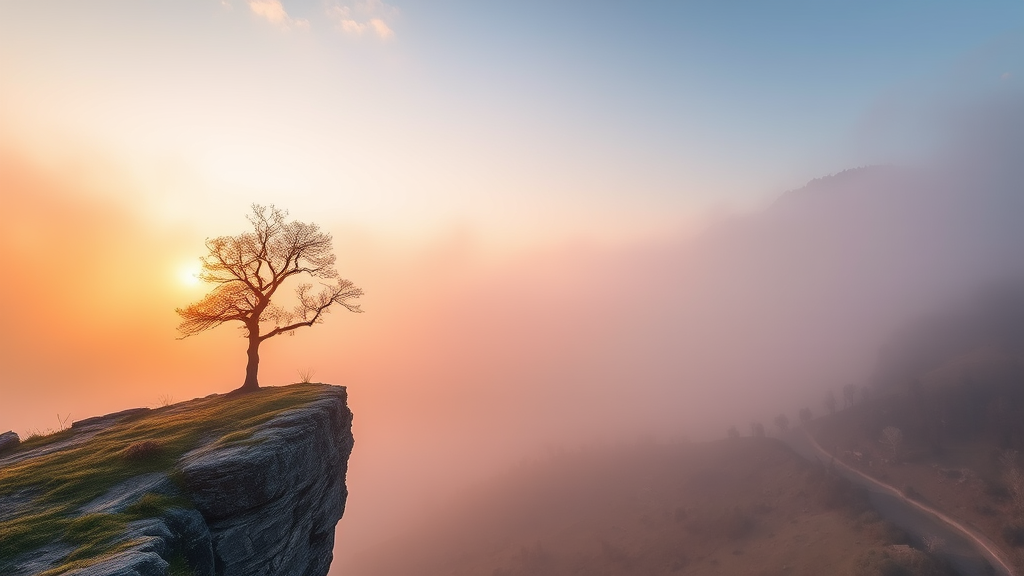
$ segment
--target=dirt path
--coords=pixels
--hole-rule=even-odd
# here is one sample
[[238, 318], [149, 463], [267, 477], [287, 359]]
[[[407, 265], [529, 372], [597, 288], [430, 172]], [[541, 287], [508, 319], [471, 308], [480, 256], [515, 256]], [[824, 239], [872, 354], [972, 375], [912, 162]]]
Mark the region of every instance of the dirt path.
[[[1016, 572], [995, 543], [976, 530], [923, 503], [907, 498], [895, 487], [870, 476], [836, 459], [816, 442], [803, 428], [794, 430], [782, 439], [795, 451], [805, 458], [834, 463], [836, 469], [848, 479], [868, 489], [873, 503], [881, 514], [920, 538], [929, 535], [939, 535], [937, 527], [945, 528], [944, 532], [968, 543], [973, 550], [981, 554], [998, 573], [1007, 576], [1016, 576]], [[984, 566], [964, 555], [965, 550], [957, 550], [956, 542], [950, 542], [949, 538], [943, 537], [951, 547], [946, 555], [962, 570], [975, 574], [985, 574]]]

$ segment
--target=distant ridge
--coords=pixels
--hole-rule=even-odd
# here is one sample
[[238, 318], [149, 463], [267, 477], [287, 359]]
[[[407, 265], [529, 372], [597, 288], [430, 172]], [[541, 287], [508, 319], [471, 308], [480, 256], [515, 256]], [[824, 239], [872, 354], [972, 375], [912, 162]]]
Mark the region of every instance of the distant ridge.
[[835, 195], [845, 193], [864, 193], [863, 189], [855, 187], [864, 184], [870, 184], [872, 178], [892, 177], [910, 172], [907, 168], [889, 164], [869, 165], [842, 170], [836, 173], [812, 179], [802, 187], [785, 191], [773, 202], [769, 209], [787, 206], [794, 202], [801, 202], [811, 198], [823, 195]]

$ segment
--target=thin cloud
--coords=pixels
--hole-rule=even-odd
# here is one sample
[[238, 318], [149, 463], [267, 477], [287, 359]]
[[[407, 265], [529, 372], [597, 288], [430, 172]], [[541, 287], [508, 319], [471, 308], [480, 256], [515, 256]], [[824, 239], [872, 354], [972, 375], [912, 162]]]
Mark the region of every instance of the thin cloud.
[[370, 21], [370, 24], [379, 37], [386, 39], [393, 37], [394, 33], [382, 19], [375, 18]]
[[293, 28], [308, 28], [309, 24], [308, 20], [299, 18], [292, 18], [288, 14], [279, 0], [248, 0], [248, 5], [253, 13], [269, 22], [286, 30]]
[[326, 6], [325, 11], [328, 17], [334, 22], [337, 29], [343, 33], [359, 37], [365, 33], [371, 33], [382, 39], [386, 40], [394, 37], [394, 32], [388, 23], [399, 15], [399, 10], [395, 7], [389, 5], [380, 0], [367, 0], [350, 3], [336, 3]]

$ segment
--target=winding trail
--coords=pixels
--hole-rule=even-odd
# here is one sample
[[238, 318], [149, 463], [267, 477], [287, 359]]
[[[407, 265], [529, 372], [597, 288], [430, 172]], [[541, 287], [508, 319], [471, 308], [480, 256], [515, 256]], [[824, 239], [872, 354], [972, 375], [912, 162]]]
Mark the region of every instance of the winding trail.
[[[823, 448], [802, 427], [792, 431], [782, 438], [796, 453], [807, 459], [831, 461], [843, 476], [868, 490], [872, 503], [882, 516], [921, 538], [928, 535], [938, 535], [947, 541], [947, 556], [963, 572], [980, 575], [988, 573], [984, 564], [976, 554], [980, 554], [997, 573], [1003, 576], [1017, 576], [1016, 572], [996, 544], [975, 529], [960, 522], [932, 507], [904, 496], [897, 488], [868, 475], [844, 463]], [[965, 550], [961, 542], [971, 549]]]

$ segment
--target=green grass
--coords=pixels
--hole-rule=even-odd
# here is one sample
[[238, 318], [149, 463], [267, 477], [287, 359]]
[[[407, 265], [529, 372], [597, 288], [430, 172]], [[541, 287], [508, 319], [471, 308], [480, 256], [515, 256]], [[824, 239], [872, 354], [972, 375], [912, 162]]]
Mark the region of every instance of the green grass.
[[64, 430], [47, 434], [37, 434], [31, 435], [21, 442], [19, 446], [19, 450], [31, 449], [40, 447], [61, 440], [68, 438], [75, 433], [70, 427]]
[[[25, 460], [0, 469], [0, 496], [31, 488], [38, 493], [33, 503], [33, 513], [0, 523], [4, 544], [0, 549], [0, 567], [20, 554], [56, 540], [61, 540], [78, 546], [68, 559], [76, 564], [113, 552], [109, 544], [131, 519], [155, 516], [170, 506], [188, 504], [177, 500], [150, 494], [123, 514], [93, 514], [75, 517], [76, 510], [124, 480], [147, 472], [171, 472], [178, 459], [206, 439], [221, 443], [247, 442], [256, 427], [284, 411], [314, 401], [323, 391], [323, 386], [299, 384], [293, 386], [264, 388], [249, 394], [217, 396], [174, 405], [127, 417], [97, 434], [83, 445]], [[162, 449], [146, 459], [134, 460], [124, 458], [124, 451], [130, 445], [145, 441], [158, 442]], [[15, 454], [73, 436], [81, 430], [71, 429], [31, 439], [20, 445]]]

